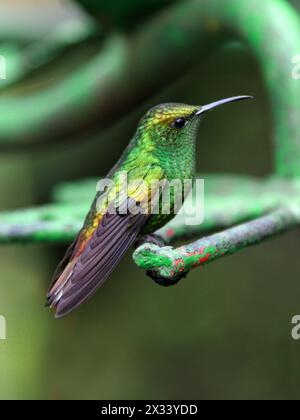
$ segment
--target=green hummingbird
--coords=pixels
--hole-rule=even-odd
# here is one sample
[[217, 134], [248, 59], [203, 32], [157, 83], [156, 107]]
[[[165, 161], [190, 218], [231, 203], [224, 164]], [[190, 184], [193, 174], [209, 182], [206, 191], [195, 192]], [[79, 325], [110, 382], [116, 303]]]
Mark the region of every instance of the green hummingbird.
[[[203, 115], [221, 105], [251, 98], [251, 96], [237, 96], [214, 102], [204, 106], [194, 106], [176, 103], [161, 104], [149, 110], [141, 120], [133, 137], [120, 159], [107, 176], [115, 187], [98, 191], [81, 230], [54, 274], [53, 282], [47, 296], [47, 305], [56, 309], [56, 318], [60, 318], [68, 314], [92, 296], [111, 274], [131, 245], [137, 241], [141, 236], [150, 235], [163, 226], [175, 216], [174, 205], [171, 198], [170, 212], [165, 215], [160, 206], [156, 212], [149, 211], [149, 204], [155, 193], [160, 195], [160, 191], [154, 191], [162, 180], [171, 181], [175, 179], [181, 181], [195, 179], [196, 157], [196, 139], [199, 125]], [[124, 193], [120, 179], [120, 173], [126, 173], [128, 186]], [[138, 188], [134, 182], [137, 178], [148, 188]], [[116, 194], [122, 190], [121, 198], [116, 206]], [[142, 206], [143, 211], [130, 211]], [[120, 204], [127, 210], [119, 212]]]

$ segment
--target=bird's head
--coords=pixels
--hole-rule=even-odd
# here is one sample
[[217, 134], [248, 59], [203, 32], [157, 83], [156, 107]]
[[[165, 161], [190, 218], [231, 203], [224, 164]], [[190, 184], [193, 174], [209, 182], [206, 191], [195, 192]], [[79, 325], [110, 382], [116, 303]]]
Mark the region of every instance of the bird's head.
[[208, 112], [222, 105], [234, 102], [253, 98], [250, 96], [238, 96], [217, 101], [204, 106], [194, 106], [176, 103], [168, 103], [159, 105], [149, 110], [140, 122], [139, 131], [150, 136], [152, 140], [158, 145], [172, 145], [181, 144], [195, 139], [196, 137], [198, 127], [202, 117]]

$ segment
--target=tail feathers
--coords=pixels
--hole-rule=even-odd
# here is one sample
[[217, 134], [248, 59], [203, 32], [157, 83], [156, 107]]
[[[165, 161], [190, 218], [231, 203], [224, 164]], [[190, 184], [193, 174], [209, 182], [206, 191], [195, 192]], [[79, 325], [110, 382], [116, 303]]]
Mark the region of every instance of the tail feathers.
[[[108, 211], [103, 217], [97, 228], [89, 241], [85, 243], [84, 249], [82, 253], [70, 259], [63, 271], [58, 271], [57, 278], [50, 289], [47, 299], [49, 307], [55, 307], [56, 311], [56, 318], [60, 318], [68, 314], [80, 305], [86, 301], [101, 287], [111, 274], [135, 240], [137, 236], [148, 219], [149, 216], [141, 213], [135, 214], [130, 211], [125, 215]], [[128, 198], [128, 208], [129, 210], [137, 203], [132, 199]]]
[[51, 287], [47, 295], [46, 307], [47, 306], [51, 308], [52, 308], [56, 307], [60, 300], [63, 294], [64, 290], [64, 289], [73, 273], [74, 268], [78, 260], [78, 258], [76, 258], [70, 262], [60, 276], [54, 283]]

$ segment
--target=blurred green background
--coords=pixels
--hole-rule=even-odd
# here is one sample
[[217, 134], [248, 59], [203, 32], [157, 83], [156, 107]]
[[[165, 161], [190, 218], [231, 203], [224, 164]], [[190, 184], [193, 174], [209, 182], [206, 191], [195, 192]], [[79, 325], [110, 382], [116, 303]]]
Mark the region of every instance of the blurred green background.
[[[65, 319], [56, 322], [52, 313], [43, 306], [51, 276], [64, 251], [64, 247], [30, 245], [24, 246], [0, 246], [0, 313], [7, 319], [7, 341], [0, 341], [0, 399], [298, 399], [300, 386], [300, 343], [291, 339], [291, 318], [300, 312], [299, 252], [300, 248], [299, 231], [294, 232], [193, 272], [176, 287], [164, 289], [155, 284], [133, 265], [130, 253], [104, 286], [90, 302]], [[80, 141], [61, 141], [50, 146], [14, 151], [3, 150], [0, 154], [0, 211], [42, 204], [50, 201], [52, 188], [60, 182], [105, 175], [118, 158], [134, 131], [139, 118], [150, 106], [162, 102], [206, 103], [215, 99], [238, 94], [252, 94], [256, 97], [255, 105], [225, 108], [211, 115], [203, 122], [198, 145], [198, 170], [202, 172], [233, 173], [261, 176], [269, 174], [272, 168], [271, 121], [268, 98], [256, 61], [246, 49], [237, 44], [221, 50], [191, 68], [175, 81], [171, 83], [105, 131], [80, 134]], [[55, 23], [74, 16], [78, 19], [87, 19], [83, 11], [66, 1], [2, 1], [0, 7], [9, 17], [8, 26], [32, 25], [40, 36]], [[126, 13], [123, 17], [101, 20], [104, 27], [119, 24], [129, 30], [141, 22]], [[157, 6], [171, 2], [156, 0]], [[300, 2], [295, 0], [294, 5], [300, 7]]]

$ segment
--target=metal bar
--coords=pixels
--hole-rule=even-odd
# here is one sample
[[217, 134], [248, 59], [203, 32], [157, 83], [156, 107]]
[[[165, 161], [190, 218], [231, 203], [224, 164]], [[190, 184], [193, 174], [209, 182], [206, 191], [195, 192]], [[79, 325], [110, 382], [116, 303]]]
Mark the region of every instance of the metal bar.
[[95, 125], [99, 128], [104, 127], [119, 118], [143, 100], [188, 69], [194, 64], [231, 39], [241, 39], [248, 45], [257, 58], [269, 92], [273, 109], [276, 144], [275, 165], [278, 175], [290, 177], [299, 175], [300, 145], [300, 109], [298, 105], [300, 94], [300, 83], [292, 77], [293, 66], [292, 59], [300, 48], [300, 21], [294, 9], [285, 0], [251, 0], [247, 1], [233, 0], [189, 0], [178, 3], [151, 20], [132, 36], [114, 35], [97, 55], [58, 83], [26, 96], [17, 95], [0, 97], [0, 144], [26, 144], [51, 141], [64, 137], [74, 135], [81, 129]]
[[155, 272], [157, 277], [167, 280], [178, 279], [178, 276], [188, 272], [192, 269], [212, 262], [225, 256], [234, 254], [250, 246], [254, 245], [288, 231], [300, 225], [300, 209], [297, 205], [277, 210], [266, 216], [199, 240], [188, 245], [177, 248], [165, 247], [160, 248], [156, 245], [148, 243], [142, 245], [134, 252], [133, 257], [136, 264], [141, 268]]

